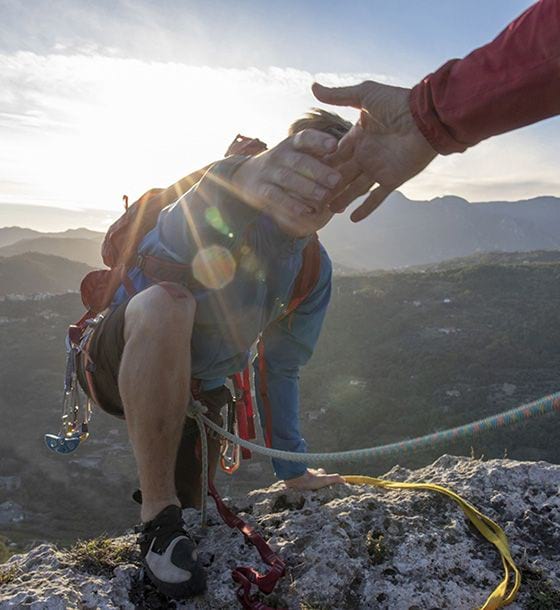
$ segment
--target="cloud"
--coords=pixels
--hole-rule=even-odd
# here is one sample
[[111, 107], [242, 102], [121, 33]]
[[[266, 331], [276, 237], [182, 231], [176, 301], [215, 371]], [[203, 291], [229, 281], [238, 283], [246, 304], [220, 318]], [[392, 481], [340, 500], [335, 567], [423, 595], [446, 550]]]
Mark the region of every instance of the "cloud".
[[[221, 156], [230, 140], [239, 132], [258, 137], [272, 144], [285, 137], [288, 124], [310, 107], [317, 104], [309, 89], [314, 79], [332, 85], [348, 85], [370, 79], [399, 84], [399, 80], [387, 74], [347, 73], [314, 73], [293, 68], [224, 68], [122, 58], [93, 47], [79, 53], [54, 53], [43, 55], [27, 52], [0, 54], [0, 172], [0, 199], [56, 203], [60, 205], [118, 209], [124, 191], [134, 198], [150, 187], [169, 184], [191, 170]], [[412, 198], [431, 198], [448, 192], [475, 199], [496, 198], [519, 198], [543, 193], [560, 195], [554, 158], [558, 158], [558, 139], [544, 148], [541, 141], [525, 131], [482, 144], [467, 155], [438, 159], [427, 171], [402, 189]], [[357, 116], [355, 110], [339, 109], [344, 116], [352, 120]]]
[[506, 200], [518, 200], [543, 195], [560, 195], [560, 177], [556, 160], [560, 154], [560, 121], [556, 119], [545, 123], [506, 134], [485, 141], [461, 155], [454, 155], [437, 158], [427, 170], [403, 187], [403, 193], [418, 199], [429, 199], [435, 196], [449, 194], [459, 195], [471, 201]]
[[[6, 180], [31, 183], [21, 194], [22, 198], [52, 201], [57, 196], [64, 205], [107, 205], [120, 199], [123, 189], [135, 196], [153, 185], [172, 182], [190, 170], [221, 156], [230, 140], [240, 131], [274, 143], [284, 138], [290, 122], [315, 103], [309, 87], [317, 75], [291, 68], [243, 69], [191, 66], [175, 62], [150, 62], [91, 53], [39, 55], [27, 52], [0, 55], [0, 136], [5, 144], [0, 153], [0, 167]], [[321, 74], [323, 81], [336, 84], [358, 82], [364, 75]], [[356, 111], [343, 109], [342, 113], [353, 118]]]

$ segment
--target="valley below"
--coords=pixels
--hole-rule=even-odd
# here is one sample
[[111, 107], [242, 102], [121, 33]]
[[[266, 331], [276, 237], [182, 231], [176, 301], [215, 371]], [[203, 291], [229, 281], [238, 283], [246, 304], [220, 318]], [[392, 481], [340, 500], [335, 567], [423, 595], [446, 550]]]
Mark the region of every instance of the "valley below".
[[[409, 270], [335, 276], [331, 305], [317, 351], [302, 373], [301, 422], [310, 452], [333, 451], [375, 446], [409, 438], [467, 423], [541, 397], [560, 389], [560, 251], [542, 251], [526, 253], [487, 254]], [[42, 540], [67, 545], [79, 538], [123, 532], [138, 520], [138, 509], [130, 497], [138, 482], [124, 423], [95, 409], [90, 438], [70, 457], [50, 453], [43, 443], [43, 433], [58, 431], [64, 366], [64, 336], [67, 325], [83, 313], [78, 293], [29, 297], [4, 296], [0, 301], [0, 407], [3, 423], [0, 429], [0, 532], [9, 548], [26, 548]], [[505, 428], [435, 449], [370, 463], [342, 464], [336, 469], [343, 473], [379, 475], [397, 465], [414, 469], [431, 463], [442, 453], [490, 458], [560, 462], [560, 418], [545, 416], [513, 428]], [[268, 485], [274, 481], [268, 460], [255, 456], [232, 477], [220, 473], [217, 487], [236, 504], [251, 489]]]

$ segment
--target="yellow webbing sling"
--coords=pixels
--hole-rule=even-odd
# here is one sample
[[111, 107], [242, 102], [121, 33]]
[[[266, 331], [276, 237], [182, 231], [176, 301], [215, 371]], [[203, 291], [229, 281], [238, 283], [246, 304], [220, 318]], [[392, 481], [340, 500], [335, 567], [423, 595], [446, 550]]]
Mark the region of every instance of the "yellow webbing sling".
[[[507, 538], [501, 527], [484, 515], [470, 503], [454, 492], [439, 485], [428, 483], [406, 483], [384, 480], [365, 476], [354, 475], [350, 476], [344, 476], [344, 480], [349, 484], [374, 486], [386, 489], [401, 489], [434, 491], [449, 497], [459, 505], [466, 516], [482, 535], [497, 548], [500, 553], [505, 573], [503, 579], [490, 595], [479, 610], [497, 610], [511, 604], [515, 599], [521, 583], [521, 575], [512, 558]], [[508, 593], [508, 588], [511, 572], [515, 575], [511, 590]]]

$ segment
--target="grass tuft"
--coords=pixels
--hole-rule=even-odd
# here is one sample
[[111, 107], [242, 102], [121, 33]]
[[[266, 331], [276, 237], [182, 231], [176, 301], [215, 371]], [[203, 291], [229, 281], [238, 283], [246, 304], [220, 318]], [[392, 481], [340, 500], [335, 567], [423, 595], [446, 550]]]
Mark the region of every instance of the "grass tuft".
[[64, 563], [77, 570], [97, 575], [111, 576], [115, 568], [122, 564], [129, 563], [139, 563], [139, 554], [136, 546], [134, 542], [123, 542], [107, 537], [100, 537], [88, 540], [80, 540], [71, 548], [65, 554]]
[[522, 581], [522, 587], [525, 585], [529, 594], [529, 598], [527, 602], [526, 610], [558, 610], [560, 607], [560, 591], [553, 586], [551, 582], [541, 571], [534, 569], [525, 567], [523, 570]]
[[0, 567], [0, 586], [8, 585], [16, 579], [21, 573], [20, 566], [16, 565], [6, 566]]
[[388, 550], [382, 533], [378, 532], [369, 531], [366, 536], [366, 549], [371, 561], [372, 565], [378, 565], [384, 562], [388, 557]]

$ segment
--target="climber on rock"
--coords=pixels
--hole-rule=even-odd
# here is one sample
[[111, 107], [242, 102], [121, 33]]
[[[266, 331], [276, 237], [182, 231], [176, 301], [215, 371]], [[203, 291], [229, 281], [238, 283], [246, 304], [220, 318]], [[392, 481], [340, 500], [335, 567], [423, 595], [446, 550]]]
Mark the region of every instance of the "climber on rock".
[[[80, 384], [103, 410], [125, 419], [138, 468], [142, 497], [140, 547], [147, 574], [162, 593], [178, 598], [194, 595], [205, 589], [205, 572], [182, 520], [181, 508], [200, 505], [200, 465], [195, 454], [197, 424], [186, 416], [190, 393], [208, 407], [208, 417], [221, 423], [220, 410], [229, 398], [225, 378], [244, 369], [255, 339], [261, 338], [253, 366], [257, 402], [267, 444], [276, 449], [305, 453], [306, 445], [299, 428], [299, 371], [312, 354], [320, 332], [331, 292], [331, 262], [315, 233], [333, 217], [328, 207], [330, 196], [342, 178], [325, 160], [352, 125], [336, 115], [316, 110], [291, 125], [288, 138], [268, 151], [261, 141], [237, 138], [228, 151], [229, 156], [213, 165], [193, 188], [160, 213], [156, 226], [139, 243], [137, 265], [129, 271], [88, 342], [79, 365]], [[274, 459], [274, 474], [290, 488], [315, 489], [342, 482], [341, 476], [307, 468], [305, 464]], [[210, 476], [215, 472], [220, 441], [209, 437]]]

